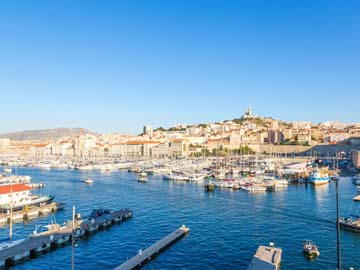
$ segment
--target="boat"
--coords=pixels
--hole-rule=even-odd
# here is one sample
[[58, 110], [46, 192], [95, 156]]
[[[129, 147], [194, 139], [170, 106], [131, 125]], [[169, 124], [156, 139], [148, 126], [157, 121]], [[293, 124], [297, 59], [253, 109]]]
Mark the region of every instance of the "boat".
[[82, 181], [87, 184], [93, 184], [94, 181], [92, 181], [94, 180], [89, 177], [88, 177]]
[[211, 182], [209, 182], [209, 183], [204, 185], [205, 192], [206, 191], [214, 191], [214, 189], [215, 185]]
[[264, 192], [268, 191], [267, 190], [267, 188], [262, 186], [256, 185], [250, 185], [246, 186], [243, 186], [242, 189], [251, 193]]
[[51, 164], [49, 163], [42, 163], [42, 162], [38, 164], [37, 167], [41, 169], [48, 170], [52, 169], [51, 168]]
[[21, 183], [28, 184], [31, 182], [31, 177], [29, 176], [18, 176], [13, 175], [9, 176], [0, 176], [0, 185], [9, 184]]
[[9, 229], [9, 237], [5, 238], [0, 240], [0, 251], [2, 251], [14, 246], [21, 244], [25, 239], [14, 240], [12, 239], [13, 233], [12, 234], [13, 214], [13, 190], [11, 186], [11, 191], [10, 195], [11, 199], [10, 204], [10, 210], [9, 208], [10, 213], [9, 224], [10, 224]]
[[185, 175], [178, 173], [171, 173], [167, 175], [164, 175], [163, 178], [164, 180], [168, 180], [185, 181], [189, 181], [189, 177]]
[[323, 169], [315, 168], [310, 174], [309, 180], [312, 184], [316, 185], [320, 185], [329, 183], [330, 179], [330, 177], [327, 171]]
[[342, 229], [346, 229], [357, 232], [360, 232], [360, 216], [354, 215], [350, 215], [349, 217], [341, 218], [339, 220], [339, 224]]
[[303, 246], [303, 254], [309, 259], [313, 259], [320, 255], [320, 253], [316, 245], [315, 246], [311, 240], [306, 240], [306, 242]]
[[24, 206], [35, 205], [39, 205], [50, 202], [54, 199], [54, 195], [43, 195], [31, 194], [30, 192], [33, 188], [29, 185], [20, 183], [18, 184], [14, 184], [0, 185], [0, 212], [8, 212], [11, 208], [15, 210], [23, 208]]
[[[30, 233], [30, 238], [49, 235], [58, 233], [58, 234], [66, 232], [68, 233], [71, 228], [71, 224], [67, 223], [66, 223], [63, 225], [61, 225], [53, 221], [50, 224], [41, 226], [36, 226], [35, 229], [31, 235]], [[38, 228], [41, 228], [41, 230], [39, 233]]]
[[138, 175], [138, 181], [141, 182], [148, 182], [147, 175], [147, 173], [143, 171], [141, 171]]
[[203, 182], [205, 177], [204, 175], [200, 174], [194, 174], [190, 176], [189, 179], [191, 182]]
[[288, 187], [288, 181], [285, 179], [278, 179], [274, 180], [275, 189], [276, 188], [283, 188]]

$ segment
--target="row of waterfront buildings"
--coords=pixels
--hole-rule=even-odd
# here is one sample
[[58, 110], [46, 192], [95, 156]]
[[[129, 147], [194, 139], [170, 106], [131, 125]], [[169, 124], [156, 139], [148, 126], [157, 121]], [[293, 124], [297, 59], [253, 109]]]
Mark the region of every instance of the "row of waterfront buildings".
[[250, 107], [241, 118], [217, 123], [193, 125], [179, 125], [166, 130], [161, 128], [154, 130], [149, 126], [145, 126], [141, 135], [107, 134], [103, 135], [95, 134], [80, 134], [74, 137], [68, 137], [57, 139], [37, 141], [13, 141], [6, 138], [0, 139], [0, 155], [17, 155], [44, 158], [51, 156], [84, 158], [89, 157], [149, 158], [178, 157], [184, 157], [206, 152], [208, 153], [216, 149], [237, 149], [245, 145], [257, 151], [263, 146], [282, 145], [285, 151], [293, 152], [291, 145], [309, 147], [320, 144], [338, 145], [342, 144], [353, 145], [360, 145], [360, 124], [344, 124], [337, 122], [328, 122], [320, 124], [312, 124], [308, 122], [297, 122], [287, 123], [268, 118], [253, 117]]

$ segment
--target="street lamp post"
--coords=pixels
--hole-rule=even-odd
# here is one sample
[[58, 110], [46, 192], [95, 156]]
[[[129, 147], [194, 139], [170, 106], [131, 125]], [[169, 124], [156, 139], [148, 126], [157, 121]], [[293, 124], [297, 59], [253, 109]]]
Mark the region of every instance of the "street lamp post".
[[341, 253], [340, 236], [340, 232], [339, 215], [339, 199], [338, 186], [339, 178], [337, 178], [336, 183], [336, 223], [337, 241], [337, 270], [341, 270]]

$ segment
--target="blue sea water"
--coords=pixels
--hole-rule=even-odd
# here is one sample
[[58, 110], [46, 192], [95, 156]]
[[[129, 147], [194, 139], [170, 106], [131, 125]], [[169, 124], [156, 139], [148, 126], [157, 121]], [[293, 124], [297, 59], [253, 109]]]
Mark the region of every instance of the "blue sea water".
[[[183, 224], [191, 229], [190, 234], [167, 249], [154, 260], [142, 268], [147, 269], [246, 269], [259, 245], [266, 245], [271, 241], [283, 249], [282, 269], [336, 269], [335, 183], [318, 187], [310, 185], [291, 185], [287, 188], [273, 193], [251, 194], [242, 191], [216, 190], [212, 193], [204, 192], [203, 184], [196, 184], [167, 181], [158, 176], [149, 176], [149, 183], [138, 183], [135, 174], [121, 171], [106, 174], [68, 170], [42, 170], [34, 168], [17, 168], [17, 174], [30, 175], [33, 182], [44, 182], [46, 187], [35, 192], [55, 195], [55, 201], [66, 203], [66, 208], [54, 214], [37, 219], [25, 224], [15, 224], [15, 239], [27, 236], [34, 230], [36, 224], [48, 224], [54, 217], [59, 224], [71, 218], [73, 204], [84, 217], [99, 206], [115, 210], [127, 207], [133, 211], [134, 217], [128, 221], [100, 232], [85, 240], [80, 240], [75, 250], [75, 269], [113, 269], [132, 256], [140, 249], [144, 249]], [[12, 268], [17, 270], [34, 269], [71, 269], [71, 246], [66, 246]], [[343, 269], [360, 269], [360, 234], [347, 231], [341, 231]], [[341, 178], [340, 183], [340, 215], [347, 215], [351, 207], [357, 207], [351, 198], [357, 193], [349, 178]], [[311, 239], [318, 245], [321, 255], [313, 262], [306, 260], [302, 253], [302, 245], [307, 239]], [[94, 179], [94, 185], [87, 185], [81, 181], [87, 175]], [[9, 228], [1, 228], [0, 233], [5, 236]]]

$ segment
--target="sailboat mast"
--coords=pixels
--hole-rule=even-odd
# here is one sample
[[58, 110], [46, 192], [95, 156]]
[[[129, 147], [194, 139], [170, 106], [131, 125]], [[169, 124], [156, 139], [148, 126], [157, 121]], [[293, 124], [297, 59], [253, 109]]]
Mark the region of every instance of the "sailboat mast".
[[75, 247], [75, 206], [73, 206], [72, 213], [72, 254], [71, 269], [74, 270], [74, 265], [75, 253], [75, 249], [74, 251]]

